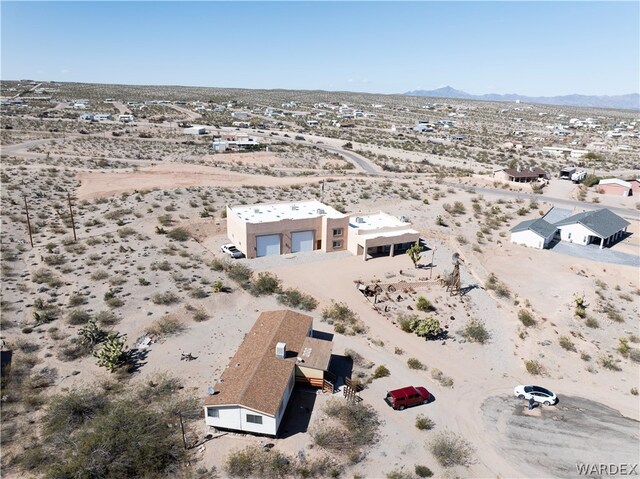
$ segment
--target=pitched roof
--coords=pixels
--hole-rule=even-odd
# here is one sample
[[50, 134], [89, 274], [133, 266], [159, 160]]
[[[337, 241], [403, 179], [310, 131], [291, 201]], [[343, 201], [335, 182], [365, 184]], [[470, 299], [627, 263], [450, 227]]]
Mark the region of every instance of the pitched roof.
[[599, 185], [604, 185], [613, 184], [621, 186], [628, 188], [631, 188], [631, 183], [622, 180], [617, 178], [611, 178], [607, 179], [601, 179], [598, 184]]
[[571, 216], [572, 215], [572, 211], [568, 209], [564, 209], [556, 207], [553, 207], [541, 218], [551, 224], [555, 224], [560, 221]]
[[579, 223], [593, 232], [600, 237], [607, 238], [630, 225], [630, 223], [614, 213], [607, 209], [600, 209], [600, 210], [585, 212], [573, 215], [554, 224], [559, 227]]
[[[312, 327], [312, 317], [289, 310], [262, 312], [228, 365], [215, 387], [216, 393], [207, 397], [204, 405], [240, 405], [271, 416], [275, 416], [282, 400], [286, 388], [295, 367], [296, 355], [301, 354], [305, 339]], [[285, 359], [275, 357], [275, 351], [277, 342], [286, 343], [287, 354]]]
[[536, 177], [543, 176], [547, 175], [547, 172], [537, 167], [532, 168], [523, 168], [519, 171], [516, 169], [504, 169], [503, 171], [507, 173], [509, 176], [517, 178], [532, 177]]
[[520, 223], [510, 230], [514, 233], [529, 230], [535, 233], [544, 238], [546, 238], [552, 235], [557, 231], [557, 227], [551, 224], [545, 220], [541, 218], [538, 219], [528, 220]]

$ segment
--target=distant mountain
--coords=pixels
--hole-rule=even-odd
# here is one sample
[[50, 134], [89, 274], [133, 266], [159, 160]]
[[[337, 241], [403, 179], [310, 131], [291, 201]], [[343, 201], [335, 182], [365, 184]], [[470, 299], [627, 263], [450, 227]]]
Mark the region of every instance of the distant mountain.
[[477, 100], [492, 101], [506, 101], [513, 102], [517, 100], [524, 103], [533, 103], [568, 106], [603, 108], [630, 109], [640, 110], [640, 94], [636, 93], [622, 95], [606, 96], [571, 95], [548, 97], [531, 97], [515, 94], [492, 94], [474, 95], [447, 86], [433, 90], [417, 90], [404, 93], [404, 95], [413, 96], [419, 96], [439, 98], [451, 98]]

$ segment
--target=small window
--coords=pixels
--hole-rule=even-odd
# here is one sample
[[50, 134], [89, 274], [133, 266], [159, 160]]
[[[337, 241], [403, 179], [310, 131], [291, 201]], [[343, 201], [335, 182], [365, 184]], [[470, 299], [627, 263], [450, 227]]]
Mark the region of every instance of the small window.
[[334, 228], [333, 231], [333, 236], [336, 237], [341, 237], [343, 234], [343, 228]]
[[571, 235], [572, 235], [570, 231], [568, 234], [568, 239], [571, 239]]
[[207, 408], [207, 416], [210, 417], [218, 418], [219, 416], [219, 410], [216, 408]]
[[335, 248], [341, 248], [343, 243], [342, 243], [341, 239], [340, 241], [333, 241], [332, 243], [332, 247]]
[[262, 416], [256, 415], [247, 414], [246, 417], [247, 422], [250, 423], [258, 424], [262, 424]]

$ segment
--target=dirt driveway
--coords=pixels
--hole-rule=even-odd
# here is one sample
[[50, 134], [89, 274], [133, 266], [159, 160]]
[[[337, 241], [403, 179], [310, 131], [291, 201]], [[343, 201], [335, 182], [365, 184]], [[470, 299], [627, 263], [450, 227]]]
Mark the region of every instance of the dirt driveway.
[[487, 399], [482, 406], [484, 421], [487, 434], [486, 440], [492, 442], [505, 460], [513, 464], [529, 477], [579, 477], [576, 464], [637, 464], [639, 460], [639, 422], [622, 415], [617, 411], [602, 404], [580, 397], [562, 396], [556, 406], [536, 408], [528, 412], [527, 403], [510, 397], [495, 396]]

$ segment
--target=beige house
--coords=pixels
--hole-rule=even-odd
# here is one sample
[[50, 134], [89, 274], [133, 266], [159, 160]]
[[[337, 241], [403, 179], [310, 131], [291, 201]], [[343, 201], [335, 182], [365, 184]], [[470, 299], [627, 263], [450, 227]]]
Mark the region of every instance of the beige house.
[[373, 215], [346, 215], [316, 200], [273, 204], [262, 204], [227, 207], [227, 235], [230, 241], [248, 258], [285, 254], [318, 250], [329, 252], [347, 250], [366, 259], [381, 255], [393, 255], [404, 251], [419, 240], [419, 233], [411, 228], [410, 223], [401, 221], [394, 217], [381, 212]]

